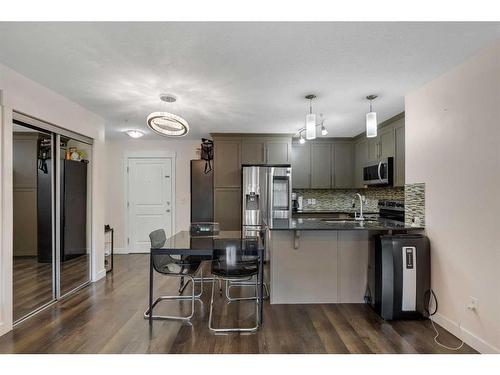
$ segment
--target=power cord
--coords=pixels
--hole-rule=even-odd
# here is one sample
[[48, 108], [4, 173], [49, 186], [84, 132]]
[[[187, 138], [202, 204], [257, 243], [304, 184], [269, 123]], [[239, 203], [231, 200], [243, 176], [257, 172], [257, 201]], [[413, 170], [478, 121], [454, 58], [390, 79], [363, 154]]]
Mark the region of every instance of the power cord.
[[[431, 288], [429, 291], [429, 301], [428, 306], [430, 307], [432, 299], [434, 299], [435, 307], [434, 311], [431, 314], [429, 308], [426, 307], [425, 310], [427, 314], [433, 328], [436, 334], [434, 338], [434, 342], [438, 345], [448, 350], [455, 351], [459, 350], [464, 346], [464, 342], [460, 337], [460, 345], [456, 347], [450, 347], [443, 344], [438, 341], [438, 338], [440, 334], [437, 329], [431, 317], [437, 313], [438, 309], [438, 303], [437, 298], [433, 290]], [[461, 326], [461, 318], [458, 324], [459, 332], [460, 336], [462, 335]]]

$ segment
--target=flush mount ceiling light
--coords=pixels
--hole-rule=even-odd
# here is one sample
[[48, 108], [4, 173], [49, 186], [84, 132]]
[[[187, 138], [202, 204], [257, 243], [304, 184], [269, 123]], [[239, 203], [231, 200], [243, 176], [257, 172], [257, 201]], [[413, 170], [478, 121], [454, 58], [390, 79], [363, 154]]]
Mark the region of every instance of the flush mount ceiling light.
[[135, 129], [133, 130], [127, 130], [126, 133], [128, 135], [132, 138], [136, 139], [142, 137], [144, 134], [145, 133], [139, 130]]
[[370, 95], [365, 98], [368, 99], [370, 103], [369, 107], [370, 109], [368, 113], [366, 115], [366, 137], [368, 138], [372, 138], [377, 137], [377, 113], [373, 111], [372, 110], [372, 101], [376, 99], [378, 95]]
[[[187, 121], [181, 117], [177, 115], [173, 114], [169, 112], [152, 112], [147, 118], [147, 124], [152, 130], [161, 135], [171, 137], [181, 137], [186, 135], [189, 131], [189, 126]], [[172, 103], [177, 100], [175, 96], [168, 94], [161, 94], [160, 99], [164, 102], [168, 103]]]

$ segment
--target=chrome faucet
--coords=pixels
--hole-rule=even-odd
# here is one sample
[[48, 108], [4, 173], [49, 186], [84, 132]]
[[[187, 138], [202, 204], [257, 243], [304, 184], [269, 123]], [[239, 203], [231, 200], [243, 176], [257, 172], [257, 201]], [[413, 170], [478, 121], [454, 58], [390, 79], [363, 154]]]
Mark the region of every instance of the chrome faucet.
[[355, 198], [358, 197], [359, 199], [360, 208], [359, 209], [359, 216], [355, 211], [355, 220], [361, 220], [361, 221], [365, 220], [365, 219], [363, 215], [363, 204], [364, 204], [366, 200], [365, 196], [364, 196], [359, 193], [357, 193], [353, 196], [356, 197], [352, 199], [352, 207], [355, 208]]

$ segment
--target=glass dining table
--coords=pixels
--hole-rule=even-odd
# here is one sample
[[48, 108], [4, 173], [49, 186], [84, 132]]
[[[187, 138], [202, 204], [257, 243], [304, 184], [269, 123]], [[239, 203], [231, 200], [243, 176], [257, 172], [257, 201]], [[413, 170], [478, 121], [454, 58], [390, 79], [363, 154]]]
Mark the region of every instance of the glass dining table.
[[[153, 303], [154, 279], [153, 257], [156, 255], [165, 255], [198, 256], [209, 259], [213, 256], [215, 251], [223, 247], [226, 240], [228, 244], [234, 244], [234, 240], [250, 240], [239, 231], [220, 231], [212, 233], [199, 233], [187, 231], [181, 231], [167, 238], [163, 244], [155, 244], [155, 248], [151, 248], [150, 255], [149, 280], [149, 311], [152, 311]], [[252, 237], [250, 239], [255, 240], [256, 246], [244, 250], [246, 255], [254, 255], [258, 257], [259, 268], [257, 277], [258, 287], [259, 311], [259, 325], [262, 325], [263, 319], [264, 279], [264, 262], [266, 246], [265, 239], [266, 238], [265, 231], [260, 231], [258, 236]], [[152, 325], [152, 318], [150, 313], [149, 321]]]

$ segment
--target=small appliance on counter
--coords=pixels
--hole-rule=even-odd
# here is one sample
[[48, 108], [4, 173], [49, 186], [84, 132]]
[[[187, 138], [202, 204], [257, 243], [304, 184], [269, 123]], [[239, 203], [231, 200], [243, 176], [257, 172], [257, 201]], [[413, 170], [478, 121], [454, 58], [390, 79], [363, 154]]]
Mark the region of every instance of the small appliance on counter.
[[295, 212], [299, 211], [299, 205], [297, 193], [292, 193], [291, 200], [292, 198], [292, 208], [293, 212]]
[[379, 216], [382, 218], [394, 220], [402, 222], [406, 221], [405, 220], [405, 202], [396, 200], [380, 200], [378, 203], [379, 212]]
[[363, 169], [363, 181], [364, 185], [378, 185], [393, 186], [393, 157], [389, 157], [378, 161], [369, 162]]
[[375, 311], [385, 320], [417, 319], [425, 316], [425, 312], [428, 307], [430, 286], [430, 250], [429, 241], [426, 236], [415, 234], [402, 234], [398, 235], [381, 235], [375, 236], [374, 253], [370, 257], [370, 265], [369, 290], [371, 291], [370, 302]]

